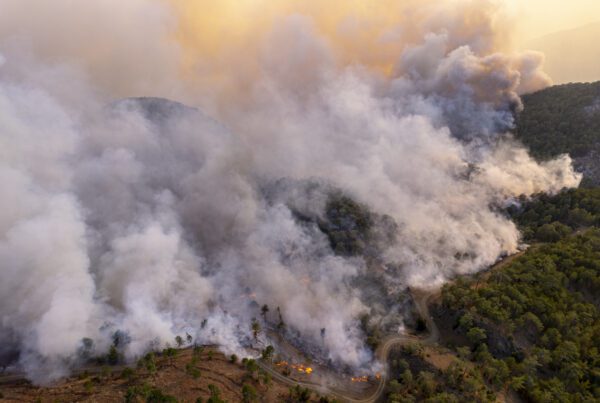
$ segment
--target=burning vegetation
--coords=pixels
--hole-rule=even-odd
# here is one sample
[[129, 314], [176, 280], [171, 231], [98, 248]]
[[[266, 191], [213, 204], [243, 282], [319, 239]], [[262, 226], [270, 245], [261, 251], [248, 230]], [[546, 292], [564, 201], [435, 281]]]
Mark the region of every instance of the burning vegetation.
[[313, 372], [313, 368], [309, 366], [303, 364], [299, 364], [289, 363], [286, 361], [280, 361], [276, 363], [275, 362], [275, 366], [279, 368], [285, 368], [283, 369], [293, 370], [301, 374], [311, 375]]
[[380, 373], [377, 373], [373, 375], [363, 375], [354, 377], [350, 377], [351, 382], [358, 383], [366, 383], [374, 381], [378, 381], [382, 378]]

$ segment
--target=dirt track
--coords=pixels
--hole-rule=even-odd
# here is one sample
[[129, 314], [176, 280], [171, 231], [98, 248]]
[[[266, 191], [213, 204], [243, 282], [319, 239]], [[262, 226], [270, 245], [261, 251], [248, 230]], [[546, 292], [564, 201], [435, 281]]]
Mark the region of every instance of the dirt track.
[[[422, 337], [410, 335], [399, 335], [389, 336], [379, 347], [376, 352], [377, 359], [386, 366], [389, 354], [392, 348], [406, 344], [418, 342], [425, 345], [434, 345], [439, 342], [440, 335], [439, 330], [429, 311], [429, 307], [434, 300], [440, 297], [441, 289], [435, 290], [412, 290], [416, 308], [420, 316], [425, 320], [427, 328], [429, 332], [426, 336]], [[321, 393], [330, 395], [347, 402], [354, 403], [367, 403], [376, 402], [381, 396], [384, 391], [387, 380], [387, 371], [384, 370], [380, 379], [376, 390], [371, 394], [362, 398], [358, 398], [345, 394], [344, 392], [315, 383], [295, 381], [282, 375], [267, 364], [261, 362], [260, 366], [280, 381], [292, 386], [308, 387]], [[496, 263], [482, 274], [487, 277], [493, 271], [501, 268], [512, 262], [512, 261], [526, 252], [524, 250], [503, 259]]]
[[[387, 337], [375, 352], [378, 360], [386, 365], [391, 349], [397, 346], [418, 342], [427, 345], [435, 344], [439, 339], [439, 331], [429, 311], [429, 306], [430, 302], [441, 294], [439, 290], [431, 291], [417, 290], [413, 292], [417, 309], [426, 322], [429, 333], [426, 337], [421, 337], [410, 335], [396, 335]], [[292, 386], [298, 386], [310, 388], [320, 393], [329, 395], [346, 402], [353, 403], [369, 403], [377, 401], [384, 392], [387, 381], [387, 370], [384, 370], [379, 380], [376, 390], [368, 396], [362, 397], [351, 396], [344, 392], [315, 382], [297, 381], [289, 378], [283, 375], [267, 363], [259, 362], [260, 367], [269, 373], [279, 381]]]

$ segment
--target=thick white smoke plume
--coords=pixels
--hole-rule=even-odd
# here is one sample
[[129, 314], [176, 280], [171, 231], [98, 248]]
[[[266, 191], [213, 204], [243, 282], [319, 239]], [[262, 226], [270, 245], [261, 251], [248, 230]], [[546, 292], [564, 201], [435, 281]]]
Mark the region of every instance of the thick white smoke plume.
[[[105, 354], [117, 330], [127, 342], [119, 346], [130, 359], [188, 332], [199, 342], [221, 344], [226, 351], [236, 351], [250, 339], [250, 321], [261, 314], [256, 304], [270, 306], [269, 321], [277, 321], [275, 308], [279, 306], [289, 337], [311, 346], [323, 359], [356, 367], [369, 367], [373, 358], [364, 344], [359, 318], [363, 313], [384, 314], [386, 298], [393, 300], [404, 286], [435, 287], [457, 274], [476, 272], [518, 247], [519, 235], [514, 224], [497, 211], [510, 197], [576, 186], [580, 179], [567, 156], [540, 165], [506, 135], [521, 104], [518, 93], [548, 84], [537, 54], [507, 55], [495, 52], [487, 16], [481, 16], [481, 36], [472, 24], [465, 30], [459, 18], [443, 19], [430, 2], [410, 4], [414, 14], [434, 16], [402, 38], [402, 23], [381, 40], [398, 42], [394, 65], [387, 74], [359, 60], [347, 63], [310, 14], [282, 15], [262, 34], [251, 58], [252, 74], [244, 75], [244, 55], [237, 59], [239, 93], [224, 94], [192, 73], [180, 71], [185, 52], [174, 38], [177, 19], [167, 3], [140, 0], [84, 2], [56, 1], [35, 9], [20, 0], [0, 0], [0, 185], [0, 360], [21, 366], [38, 383], [62, 377], [88, 353]], [[395, 233], [368, 258], [335, 253], [318, 222], [324, 219], [329, 196], [340, 191], [385, 219]], [[128, 95], [170, 96], [210, 108], [207, 112], [157, 98], [114, 100]], [[387, 284], [374, 294], [372, 284]], [[399, 11], [398, 21], [408, 18]]]

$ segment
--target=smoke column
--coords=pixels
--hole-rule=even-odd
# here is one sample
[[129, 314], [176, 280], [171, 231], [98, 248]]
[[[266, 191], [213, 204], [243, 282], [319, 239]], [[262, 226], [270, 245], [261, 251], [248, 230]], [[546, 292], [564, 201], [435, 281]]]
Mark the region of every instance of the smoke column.
[[[259, 315], [252, 301], [281, 309], [290, 337], [316, 348], [320, 359], [366, 369], [373, 364], [358, 322], [362, 313], [381, 314], [363, 284], [376, 275], [390, 285], [389, 296], [406, 286], [436, 287], [458, 274], [476, 272], [518, 247], [519, 231], [496, 209], [514, 197], [579, 185], [568, 155], [540, 165], [506, 134], [513, 127], [513, 113], [521, 108], [519, 93], [542, 88], [551, 82], [541, 69], [542, 54], [510, 52], [509, 23], [496, 1], [384, 1], [373, 3], [342, 1], [203, 1], [101, 0], [96, 2], [0, 0], [0, 180], [3, 190], [0, 211], [0, 360], [24, 369], [34, 382], [47, 383], [66, 375], [85, 357], [83, 338], [92, 339], [92, 355], [106, 352], [116, 332], [127, 337], [122, 351], [130, 360], [187, 332], [201, 343], [218, 343], [227, 352], [239, 351], [250, 338], [250, 319]], [[317, 225], [298, 222], [297, 213], [322, 218], [330, 189], [340, 190], [378, 214], [390, 216], [397, 226], [396, 239], [381, 249], [376, 272], [367, 259], [336, 255]], [[122, 99], [137, 96], [167, 96], [198, 108], [158, 99]]]

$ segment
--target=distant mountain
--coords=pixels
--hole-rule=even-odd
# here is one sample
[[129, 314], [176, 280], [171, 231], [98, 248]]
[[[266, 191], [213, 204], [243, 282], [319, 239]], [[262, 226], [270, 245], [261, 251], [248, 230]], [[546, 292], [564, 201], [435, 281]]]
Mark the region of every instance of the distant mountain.
[[574, 29], [556, 32], [530, 41], [526, 44], [527, 48], [543, 52], [546, 56], [545, 69], [556, 83], [579, 82], [590, 82], [600, 79], [600, 20], [599, 22], [586, 25]]
[[546, 159], [565, 153], [570, 154], [574, 159], [575, 166], [579, 171], [584, 173], [584, 180], [587, 184], [596, 186], [600, 185], [600, 81], [593, 83], [579, 83], [558, 85], [530, 94], [523, 96], [524, 109], [517, 117], [516, 137], [530, 148], [531, 154], [540, 159]]

